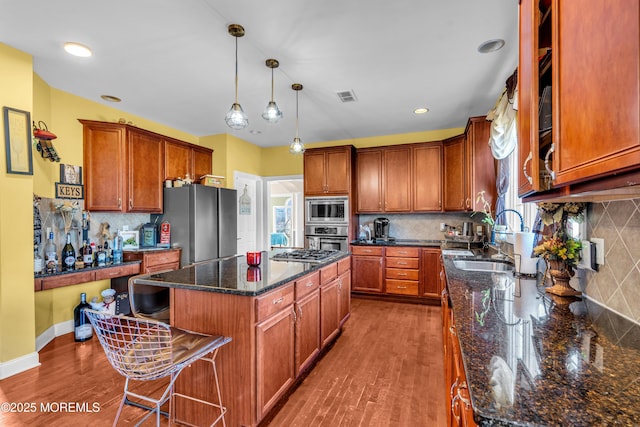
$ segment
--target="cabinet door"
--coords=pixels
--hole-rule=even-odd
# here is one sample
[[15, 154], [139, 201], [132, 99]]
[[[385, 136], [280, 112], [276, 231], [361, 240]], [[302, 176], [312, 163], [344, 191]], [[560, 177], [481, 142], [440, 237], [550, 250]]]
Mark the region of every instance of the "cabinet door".
[[191, 166], [192, 160], [191, 156], [192, 152], [190, 148], [186, 145], [171, 141], [164, 140], [165, 158], [165, 168], [164, 179], [174, 180], [178, 178], [184, 178], [187, 173], [191, 174]]
[[421, 251], [421, 260], [420, 295], [428, 297], [440, 298], [441, 296], [440, 261], [440, 249], [423, 248]]
[[382, 293], [384, 284], [383, 277], [383, 257], [361, 256], [354, 256], [352, 258], [352, 288], [354, 291], [358, 291], [370, 293]]
[[192, 163], [193, 167], [191, 173], [192, 177], [195, 181], [200, 180], [202, 176], [212, 174], [212, 151], [204, 148], [202, 149], [195, 147], [191, 147], [192, 157]]
[[463, 134], [449, 139], [443, 142], [444, 183], [444, 211], [457, 211], [466, 210], [465, 200], [466, 196], [465, 181], [465, 138]]
[[339, 290], [339, 310], [340, 328], [350, 316], [351, 298], [351, 271], [346, 271], [340, 275], [338, 279], [339, 281], [338, 292]]
[[150, 134], [130, 130], [128, 138], [128, 179], [127, 212], [133, 212], [162, 213], [162, 198], [164, 170], [164, 154], [163, 147], [159, 138]]
[[256, 346], [258, 419], [262, 419], [294, 381], [295, 377], [295, 352], [294, 345], [295, 335], [293, 306], [290, 305], [264, 321], [256, 325]]
[[126, 156], [125, 145], [125, 130], [124, 126], [81, 121], [83, 125], [83, 157], [85, 177], [85, 209], [92, 211], [125, 211], [124, 196], [126, 174], [125, 169], [125, 160]]
[[383, 205], [382, 202], [382, 160], [383, 158], [381, 149], [372, 151], [365, 151], [359, 152], [356, 160], [357, 210], [358, 213], [372, 212], [382, 212]]
[[346, 194], [350, 193], [351, 179], [351, 160], [350, 151], [346, 149], [342, 149], [339, 151], [327, 151], [325, 159], [325, 172], [326, 192], [330, 194]]
[[496, 180], [496, 164], [490, 147], [488, 144], [490, 133], [491, 122], [487, 121], [485, 116], [470, 118], [467, 127], [465, 135], [466, 151], [466, 177], [467, 181], [466, 186], [465, 209], [470, 210], [475, 210], [475, 201], [479, 192], [484, 191], [485, 199], [493, 206], [494, 202], [497, 197]]
[[326, 186], [324, 179], [325, 179], [325, 157], [324, 152], [305, 152], [304, 157], [304, 191], [305, 195], [324, 195]]
[[440, 211], [442, 208], [442, 145], [439, 143], [431, 143], [413, 147], [413, 161], [412, 166], [413, 186], [413, 211]]
[[411, 151], [409, 147], [394, 149], [384, 149], [384, 173], [383, 177], [384, 201], [384, 212], [409, 212], [411, 209], [411, 164], [410, 157]]
[[556, 151], [553, 156], [554, 186], [577, 182], [631, 168], [637, 168], [640, 163], [640, 99], [638, 95], [640, 90], [640, 7], [638, 1], [613, 0], [589, 2], [589, 8], [582, 8], [572, 1], [554, 2], [554, 28], [557, 32], [553, 48], [553, 79], [554, 83], [553, 126], [553, 140], [556, 145]]
[[316, 288], [313, 292], [296, 302], [295, 306], [296, 310], [296, 332], [295, 349], [296, 373], [299, 374], [315, 359], [320, 350], [320, 291]]
[[339, 331], [339, 279], [335, 279], [331, 283], [320, 288], [320, 297], [321, 309], [320, 322], [321, 342], [323, 347], [329, 343], [336, 336]]

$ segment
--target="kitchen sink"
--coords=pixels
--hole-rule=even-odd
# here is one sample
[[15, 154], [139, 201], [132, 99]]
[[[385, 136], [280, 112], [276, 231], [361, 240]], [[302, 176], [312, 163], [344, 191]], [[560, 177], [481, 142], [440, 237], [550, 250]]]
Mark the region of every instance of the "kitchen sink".
[[508, 272], [513, 271], [513, 265], [507, 263], [485, 260], [456, 259], [454, 259], [453, 262], [455, 267], [462, 270], [467, 271], [492, 272]]

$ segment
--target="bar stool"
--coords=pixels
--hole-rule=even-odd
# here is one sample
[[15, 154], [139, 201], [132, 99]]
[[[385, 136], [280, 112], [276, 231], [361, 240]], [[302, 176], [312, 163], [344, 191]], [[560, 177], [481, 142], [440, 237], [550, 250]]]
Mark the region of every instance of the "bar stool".
[[[161, 406], [169, 400], [169, 413], [172, 414], [172, 397], [181, 397], [216, 408], [220, 413], [210, 426], [222, 421], [222, 425], [226, 426], [224, 418], [227, 409], [222, 405], [220, 389], [215, 360], [220, 348], [232, 340], [228, 337], [205, 335], [172, 327], [165, 323], [153, 320], [122, 316], [116, 316], [108, 313], [85, 309], [86, 314], [92, 325], [109, 361], [116, 371], [125, 377], [124, 394], [112, 426], [116, 426], [126, 400], [131, 396], [149, 402], [154, 405], [136, 426], [142, 423], [155, 412], [156, 416], [156, 426], [160, 425]], [[218, 402], [210, 402], [174, 392], [173, 387], [176, 380], [183, 369], [198, 360], [203, 360], [212, 363], [215, 385]], [[130, 381], [156, 380], [170, 375], [170, 381], [159, 398], [138, 394], [129, 389]]]

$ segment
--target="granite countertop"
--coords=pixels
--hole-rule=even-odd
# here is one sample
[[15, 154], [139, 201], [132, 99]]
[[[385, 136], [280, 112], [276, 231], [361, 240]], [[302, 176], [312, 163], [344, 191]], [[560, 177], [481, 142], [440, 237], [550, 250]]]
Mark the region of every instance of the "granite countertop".
[[[484, 273], [459, 270], [453, 265], [453, 256], [443, 256], [449, 294], [476, 421], [480, 426], [565, 426], [638, 425], [640, 421], [640, 325], [633, 322], [585, 298], [552, 296], [544, 291], [541, 278], [517, 278], [511, 273]], [[475, 251], [477, 258], [487, 257], [487, 252]]]
[[423, 240], [415, 239], [417, 240], [407, 239], [396, 239], [387, 241], [374, 239], [370, 241], [365, 241], [357, 240], [351, 241], [350, 244], [356, 246], [406, 246], [429, 247], [440, 247], [443, 243], [443, 239], [437, 240], [429, 240], [427, 239]]
[[262, 252], [262, 261], [258, 267], [248, 267], [245, 255], [207, 261], [184, 267], [178, 270], [136, 277], [133, 283], [158, 286], [234, 294], [246, 296], [255, 296], [276, 288], [300, 277], [351, 255], [349, 252], [337, 252], [335, 256], [323, 262], [317, 263], [286, 261], [276, 261], [271, 259], [273, 255], [284, 250], [275, 250], [268, 252]]

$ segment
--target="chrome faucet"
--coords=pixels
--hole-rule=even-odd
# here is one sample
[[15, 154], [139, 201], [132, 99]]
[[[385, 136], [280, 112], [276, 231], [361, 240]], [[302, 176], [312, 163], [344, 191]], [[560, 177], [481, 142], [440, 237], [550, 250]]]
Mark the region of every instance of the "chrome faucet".
[[[520, 231], [523, 232], [525, 231], [524, 222], [523, 216], [517, 211], [513, 209], [505, 209], [495, 215], [494, 224], [496, 223], [498, 218], [502, 215], [507, 212], [512, 212], [516, 214], [520, 220]], [[491, 236], [491, 243], [495, 245], [495, 231], [496, 230], [492, 229]]]

